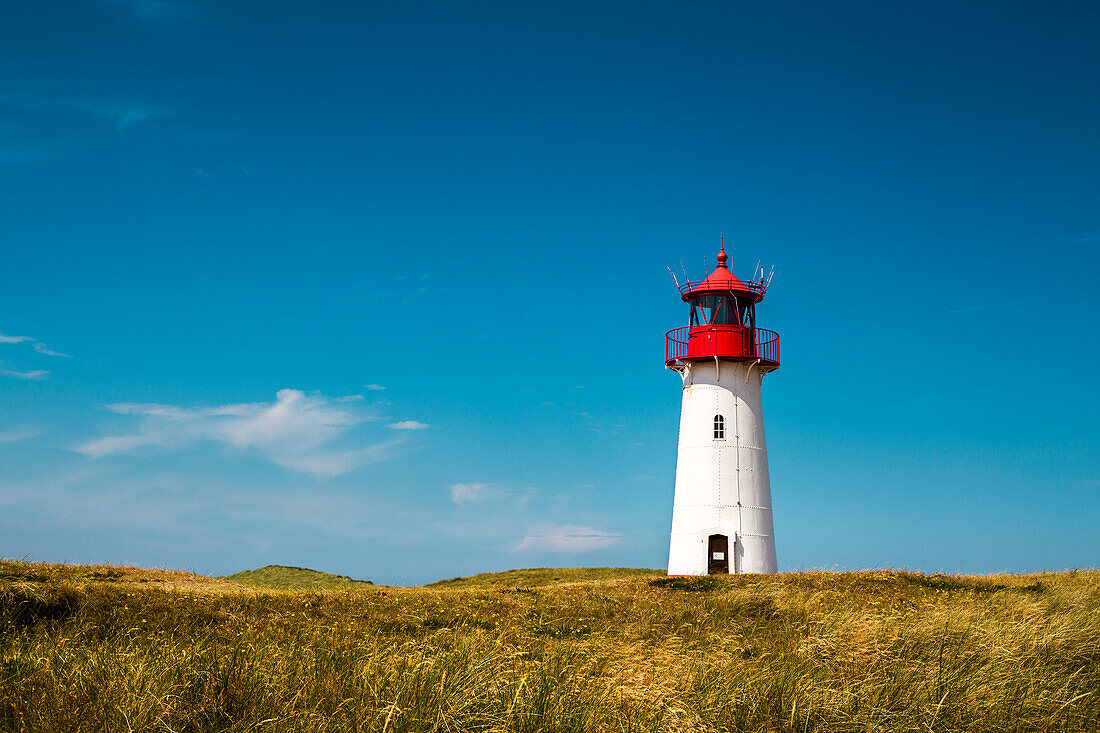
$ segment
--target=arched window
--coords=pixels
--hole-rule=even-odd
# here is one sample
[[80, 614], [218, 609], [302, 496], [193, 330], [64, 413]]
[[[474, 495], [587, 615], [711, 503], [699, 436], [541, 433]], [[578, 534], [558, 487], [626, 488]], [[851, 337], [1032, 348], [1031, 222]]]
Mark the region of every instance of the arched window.
[[719, 414], [714, 416], [713, 424], [714, 434], [714, 440], [725, 439], [725, 421], [723, 416]]

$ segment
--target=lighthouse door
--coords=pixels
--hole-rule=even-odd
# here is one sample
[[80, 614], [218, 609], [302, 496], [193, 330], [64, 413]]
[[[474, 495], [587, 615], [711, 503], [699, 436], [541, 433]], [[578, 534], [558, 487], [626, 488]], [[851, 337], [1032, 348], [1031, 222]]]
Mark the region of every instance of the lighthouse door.
[[729, 567], [728, 538], [724, 535], [710, 535], [708, 543], [708, 574], [729, 574]]

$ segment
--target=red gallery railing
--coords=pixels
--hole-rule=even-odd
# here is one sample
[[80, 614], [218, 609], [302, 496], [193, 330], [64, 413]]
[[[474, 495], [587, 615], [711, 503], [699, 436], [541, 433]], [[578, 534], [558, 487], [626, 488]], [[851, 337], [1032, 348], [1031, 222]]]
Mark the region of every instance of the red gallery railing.
[[[767, 291], [767, 286], [765, 282], [749, 281], [742, 281], [744, 289], [737, 288], [735, 292], [748, 292], [758, 296], [758, 299], [762, 299]], [[678, 285], [679, 290], [684, 297], [693, 292], [711, 290], [707, 286], [707, 280], [700, 281], [688, 281]]]
[[679, 360], [715, 357], [743, 361], [758, 359], [766, 366], [777, 368], [779, 364], [779, 335], [767, 329], [736, 326], [683, 326], [669, 331], [666, 336], [666, 365]]

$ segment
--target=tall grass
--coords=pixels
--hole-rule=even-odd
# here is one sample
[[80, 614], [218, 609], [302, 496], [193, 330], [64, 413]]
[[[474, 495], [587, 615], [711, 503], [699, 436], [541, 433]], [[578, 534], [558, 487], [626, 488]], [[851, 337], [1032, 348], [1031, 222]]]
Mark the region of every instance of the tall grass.
[[530, 573], [522, 585], [479, 583], [475, 587], [303, 592], [250, 590], [202, 577], [122, 570], [0, 563], [0, 731], [245, 731], [1100, 731], [1100, 574], [1094, 571], [1026, 576], [954, 577], [885, 572], [738, 577], [673, 584], [650, 575], [599, 573], [599, 579], [547, 585], [545, 574]]

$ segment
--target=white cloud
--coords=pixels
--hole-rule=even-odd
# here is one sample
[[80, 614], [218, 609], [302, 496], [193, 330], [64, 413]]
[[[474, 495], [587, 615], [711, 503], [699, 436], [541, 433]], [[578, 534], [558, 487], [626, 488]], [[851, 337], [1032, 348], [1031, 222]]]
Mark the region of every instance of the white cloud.
[[394, 438], [351, 448], [337, 448], [332, 445], [353, 427], [376, 418], [357, 409], [354, 404], [312, 395], [293, 389], [284, 389], [277, 392], [275, 403], [247, 403], [188, 408], [152, 403], [117, 403], [105, 407], [113, 413], [141, 418], [137, 429], [125, 434], [105, 436], [82, 444], [76, 450], [93, 458], [130, 453], [147, 449], [180, 449], [204, 442], [220, 443], [241, 451], [254, 453], [277, 465], [300, 472], [320, 476], [338, 476], [363, 465], [385, 460], [402, 440]]
[[[156, 473], [130, 477], [112, 467], [102, 465], [49, 473], [48, 469], [23, 483], [9, 483], [0, 477], [0, 520], [21, 514], [26, 522], [37, 528], [78, 528], [82, 531], [108, 530], [137, 531], [173, 538], [184, 537], [237, 546], [248, 527], [260, 527], [263, 537], [279, 537], [283, 530], [290, 530], [285, 537], [311, 538], [313, 528], [329, 536], [349, 537], [361, 540], [396, 531], [392, 519], [400, 513], [388, 506], [386, 512], [371, 513], [375, 500], [365, 492], [349, 492], [322, 486], [287, 487], [214, 477], [197, 477], [171, 473]], [[228, 536], [212, 525], [212, 515], [235, 527]], [[371, 520], [380, 514], [388, 518], [384, 526]]]
[[126, 104], [120, 105], [84, 102], [68, 102], [67, 105], [71, 108], [87, 114], [93, 118], [107, 123], [113, 126], [116, 132], [122, 133], [127, 129], [148, 121], [169, 118], [173, 116], [162, 110], [155, 109], [139, 104]]
[[37, 129], [55, 130], [65, 126], [76, 126], [84, 131], [80, 139], [60, 137], [45, 143], [27, 144], [9, 149], [4, 157], [9, 160], [31, 162], [57, 158], [82, 147], [81, 141], [87, 133], [108, 127], [121, 137], [132, 128], [160, 120], [170, 120], [178, 116], [169, 110], [156, 108], [142, 103], [104, 101], [12, 95], [2, 95], [0, 103], [18, 113], [17, 122], [8, 126], [17, 137], [30, 140], [30, 132]]
[[414, 420], [405, 420], [389, 424], [387, 427], [397, 430], [419, 430], [426, 429], [430, 427], [428, 424]]
[[71, 358], [70, 355], [49, 349], [39, 340], [31, 337], [23, 336], [7, 336], [0, 333], [0, 343], [7, 344], [29, 343], [36, 352], [44, 355]]
[[376, 384], [369, 384], [365, 385], [366, 390], [375, 391], [382, 391], [386, 389], [386, 387], [382, 385]]
[[0, 369], [0, 375], [21, 379], [39, 381], [48, 378], [50, 372], [45, 370], [34, 370], [26, 372], [4, 369]]
[[574, 525], [543, 525], [532, 529], [515, 547], [515, 551], [526, 551], [545, 550], [564, 553], [584, 553], [614, 545], [621, 540], [621, 536], [594, 527]]
[[0, 444], [20, 441], [26, 439], [40, 435], [43, 431], [38, 428], [24, 426], [0, 431]]
[[70, 355], [50, 349], [40, 342], [33, 342], [33, 347], [36, 352], [49, 356], [54, 356], [58, 357], [71, 358]]
[[493, 484], [485, 483], [461, 483], [454, 484], [450, 487], [452, 499], [455, 503], [469, 503], [481, 501], [495, 495], [500, 493]]

